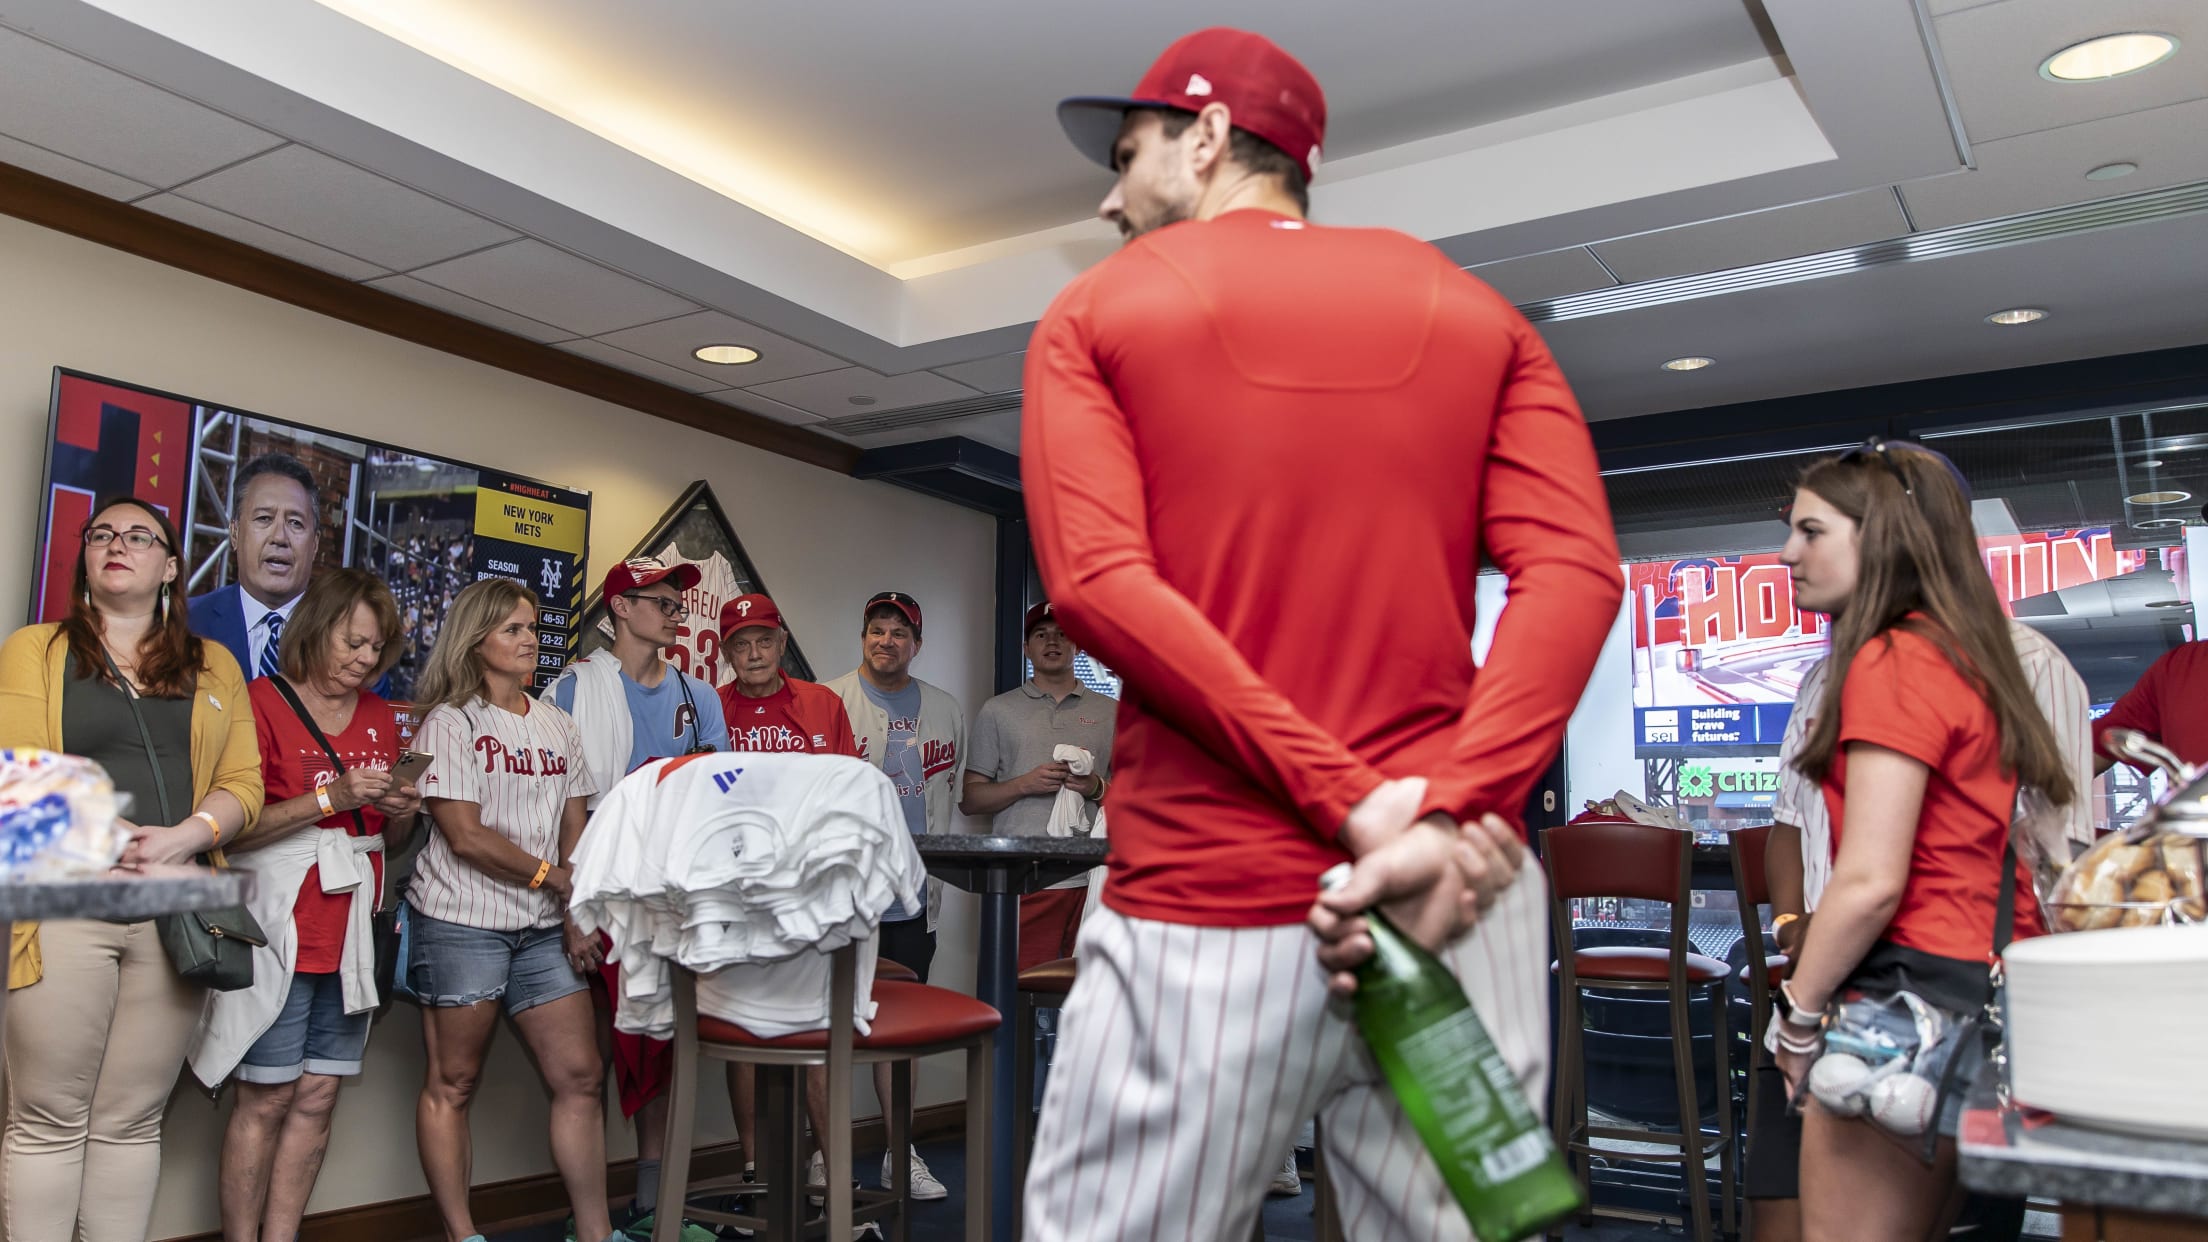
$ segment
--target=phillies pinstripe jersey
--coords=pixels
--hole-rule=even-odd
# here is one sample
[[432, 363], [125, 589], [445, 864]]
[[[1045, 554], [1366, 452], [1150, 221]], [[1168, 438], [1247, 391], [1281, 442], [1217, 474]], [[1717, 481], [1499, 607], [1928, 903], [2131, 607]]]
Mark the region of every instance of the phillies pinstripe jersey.
[[[419, 785], [425, 798], [477, 803], [482, 824], [536, 857], [557, 862], [561, 818], [568, 800], [598, 792], [583, 760], [582, 739], [573, 719], [549, 702], [528, 699], [526, 714], [513, 714], [476, 697], [463, 708], [439, 706], [421, 723], [413, 748], [435, 756]], [[459, 860], [441, 831], [433, 831], [418, 861], [408, 894], [409, 903], [433, 918], [481, 929], [507, 931], [560, 925], [564, 914], [558, 894], [493, 877]]]

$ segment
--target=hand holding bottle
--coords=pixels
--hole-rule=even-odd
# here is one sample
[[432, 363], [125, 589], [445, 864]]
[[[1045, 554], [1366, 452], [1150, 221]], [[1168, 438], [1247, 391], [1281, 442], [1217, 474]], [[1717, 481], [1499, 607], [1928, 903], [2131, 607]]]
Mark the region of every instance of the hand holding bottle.
[[1338, 995], [1353, 995], [1356, 989], [1355, 971], [1374, 951], [1361, 912], [1378, 905], [1402, 932], [1424, 948], [1436, 948], [1469, 930], [1500, 893], [1516, 879], [1525, 852], [1514, 828], [1492, 813], [1475, 822], [1454, 826], [1438, 816], [1419, 821], [1359, 857], [1346, 883], [1321, 894], [1307, 920], [1321, 941], [1319, 960], [1331, 973], [1329, 989]]

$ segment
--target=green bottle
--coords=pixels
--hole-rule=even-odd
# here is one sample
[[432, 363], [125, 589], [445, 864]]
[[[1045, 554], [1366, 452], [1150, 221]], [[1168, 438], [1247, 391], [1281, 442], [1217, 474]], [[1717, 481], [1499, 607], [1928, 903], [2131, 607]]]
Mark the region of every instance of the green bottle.
[[[1450, 969], [1372, 910], [1367, 913], [1375, 954], [1357, 970], [1355, 1013], [1358, 1027], [1405, 1113], [1421, 1137], [1481, 1242], [1517, 1242], [1580, 1210], [1584, 1202], [1577, 1182]], [[1351, 867], [1342, 863], [1321, 877], [1321, 889], [1332, 889], [1347, 881]]]

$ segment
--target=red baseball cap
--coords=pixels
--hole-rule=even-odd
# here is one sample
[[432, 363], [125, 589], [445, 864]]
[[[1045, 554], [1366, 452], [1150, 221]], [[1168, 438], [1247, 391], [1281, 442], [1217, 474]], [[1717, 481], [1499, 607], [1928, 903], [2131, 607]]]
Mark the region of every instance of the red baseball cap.
[[753, 593], [744, 595], [730, 601], [722, 607], [719, 619], [719, 633], [725, 637], [743, 628], [762, 627], [787, 629], [774, 602], [764, 594]]
[[917, 635], [923, 627], [921, 608], [917, 601], [907, 594], [896, 591], [885, 591], [877, 593], [866, 602], [864, 614], [872, 614], [877, 607], [888, 605], [904, 616]]
[[1300, 163], [1307, 180], [1315, 175], [1320, 163], [1326, 120], [1326, 102], [1317, 80], [1304, 65], [1261, 34], [1216, 26], [1189, 34], [1169, 46], [1152, 65], [1130, 97], [1070, 97], [1057, 106], [1061, 125], [1077, 149], [1099, 164], [1113, 168], [1113, 151], [1126, 111], [1137, 108], [1170, 108], [1195, 113], [1213, 101], [1227, 105], [1233, 125], [1273, 144]]
[[1046, 620], [1057, 622], [1053, 605], [1047, 601], [1032, 607], [1026, 612], [1023, 625], [1023, 638], [1031, 636], [1036, 627]]
[[663, 581], [672, 581], [678, 590], [689, 591], [699, 583], [701, 575], [697, 567], [686, 562], [670, 566], [656, 557], [631, 558], [616, 564], [607, 574], [603, 583], [602, 599], [611, 599]]

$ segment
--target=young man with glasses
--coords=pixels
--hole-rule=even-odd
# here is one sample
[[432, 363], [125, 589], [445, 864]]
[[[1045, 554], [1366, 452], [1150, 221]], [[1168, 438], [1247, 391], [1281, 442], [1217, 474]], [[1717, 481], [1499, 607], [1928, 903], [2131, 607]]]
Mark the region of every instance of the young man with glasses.
[[[688, 563], [669, 565], [654, 558], [637, 558], [615, 565], [605, 577], [602, 596], [613, 632], [613, 645], [575, 660], [543, 693], [546, 699], [573, 717], [584, 739], [584, 760], [600, 793], [590, 799], [591, 809], [627, 774], [655, 759], [730, 747], [718, 691], [706, 682], [674, 667], [663, 655], [688, 615], [684, 595], [699, 584], [699, 570]], [[613, 1031], [610, 1037], [623, 1114], [635, 1120], [639, 1155], [633, 1232], [648, 1232], [648, 1219], [656, 1209], [671, 1063], [669, 1043]], [[599, 999], [601, 1028], [610, 1030], [619, 973], [610, 947], [592, 993]], [[713, 1234], [701, 1226], [685, 1226], [685, 1242], [701, 1242]]]

